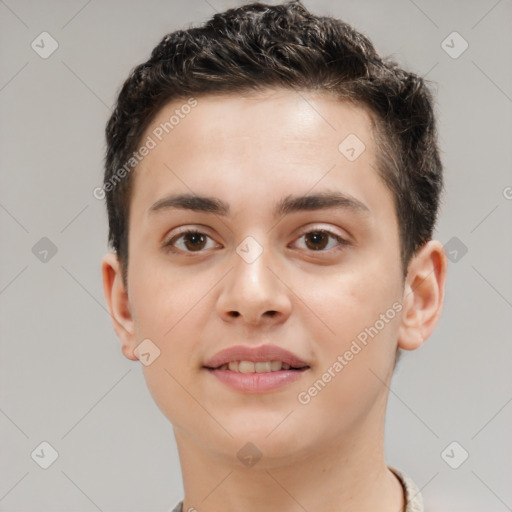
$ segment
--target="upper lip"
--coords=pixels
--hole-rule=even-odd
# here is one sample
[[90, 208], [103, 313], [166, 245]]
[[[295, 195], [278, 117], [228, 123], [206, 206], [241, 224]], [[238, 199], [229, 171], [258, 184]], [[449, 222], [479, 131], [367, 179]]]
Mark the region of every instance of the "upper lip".
[[292, 367], [299, 368], [308, 366], [306, 362], [302, 361], [301, 359], [291, 352], [275, 345], [266, 344], [255, 347], [250, 347], [242, 345], [233, 346], [222, 350], [218, 352], [204, 364], [205, 367], [212, 368], [216, 368], [233, 361], [249, 361], [253, 362], [274, 361], [280, 361], [288, 364]]

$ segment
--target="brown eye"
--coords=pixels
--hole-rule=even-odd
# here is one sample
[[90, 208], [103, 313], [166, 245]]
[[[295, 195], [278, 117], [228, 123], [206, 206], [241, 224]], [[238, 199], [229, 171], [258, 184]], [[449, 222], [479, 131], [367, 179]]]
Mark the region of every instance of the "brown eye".
[[319, 231], [315, 232], [310, 232], [305, 235], [306, 239], [306, 244], [310, 249], [315, 250], [321, 250], [325, 248], [329, 240], [329, 236], [326, 232]]
[[207, 235], [197, 230], [190, 230], [181, 233], [172, 238], [169, 242], [165, 244], [165, 247], [175, 252], [203, 252], [203, 250], [211, 238]]
[[[348, 245], [349, 242], [337, 235], [327, 230], [320, 230], [316, 229], [305, 233], [300, 238], [305, 240], [305, 249], [318, 252], [326, 252], [331, 249], [335, 250], [343, 248], [343, 246]], [[331, 243], [330, 240], [333, 240], [338, 243]]]
[[187, 249], [193, 250], [202, 249], [206, 242], [206, 238], [204, 234], [192, 232], [190, 233], [186, 233], [183, 237], [184, 243]]

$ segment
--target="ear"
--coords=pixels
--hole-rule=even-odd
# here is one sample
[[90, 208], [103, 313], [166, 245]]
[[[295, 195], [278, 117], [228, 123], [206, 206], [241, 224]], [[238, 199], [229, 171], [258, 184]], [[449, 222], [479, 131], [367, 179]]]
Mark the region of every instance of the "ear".
[[134, 321], [131, 313], [128, 295], [123, 282], [121, 268], [117, 255], [114, 253], [107, 253], [102, 259], [102, 267], [103, 287], [105, 299], [110, 313], [114, 329], [122, 344], [122, 352], [129, 360], [138, 360], [133, 351], [136, 347], [136, 338], [134, 332]]
[[404, 294], [402, 302], [403, 307], [398, 337], [398, 346], [405, 350], [414, 350], [420, 347], [423, 343], [432, 333], [438, 322], [442, 309], [444, 298], [447, 267], [447, 258], [442, 244], [436, 240], [430, 240], [422, 247], [410, 261], [404, 289]]

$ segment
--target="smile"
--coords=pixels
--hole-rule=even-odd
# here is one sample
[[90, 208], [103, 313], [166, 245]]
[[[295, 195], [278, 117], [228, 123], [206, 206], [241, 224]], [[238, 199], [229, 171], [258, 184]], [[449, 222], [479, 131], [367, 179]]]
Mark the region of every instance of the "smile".
[[222, 370], [229, 370], [233, 372], [248, 374], [249, 373], [265, 373], [274, 372], [282, 370], [298, 370], [308, 367], [306, 366], [296, 368], [292, 367], [288, 364], [281, 361], [262, 361], [258, 362], [246, 361], [233, 361], [222, 365], [215, 369]]
[[[230, 388], [243, 393], [261, 393], [274, 391], [302, 378], [311, 367], [307, 366], [300, 368], [292, 368], [288, 364], [278, 361], [253, 363], [248, 361], [237, 361], [225, 364], [218, 368], [204, 368], [214, 377], [223, 384]], [[272, 365], [277, 369], [272, 369]], [[230, 366], [234, 368], [230, 370]]]

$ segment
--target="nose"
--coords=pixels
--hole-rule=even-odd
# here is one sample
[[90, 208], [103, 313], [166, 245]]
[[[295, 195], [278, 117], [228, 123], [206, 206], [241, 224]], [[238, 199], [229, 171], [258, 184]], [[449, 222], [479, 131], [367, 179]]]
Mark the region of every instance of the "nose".
[[244, 258], [237, 253], [233, 254], [233, 268], [222, 282], [223, 286], [217, 302], [217, 312], [224, 321], [233, 322], [255, 326], [268, 326], [285, 322], [292, 310], [291, 292], [284, 282], [278, 277], [281, 273], [270, 256], [270, 250], [265, 248], [261, 254], [253, 261]]

